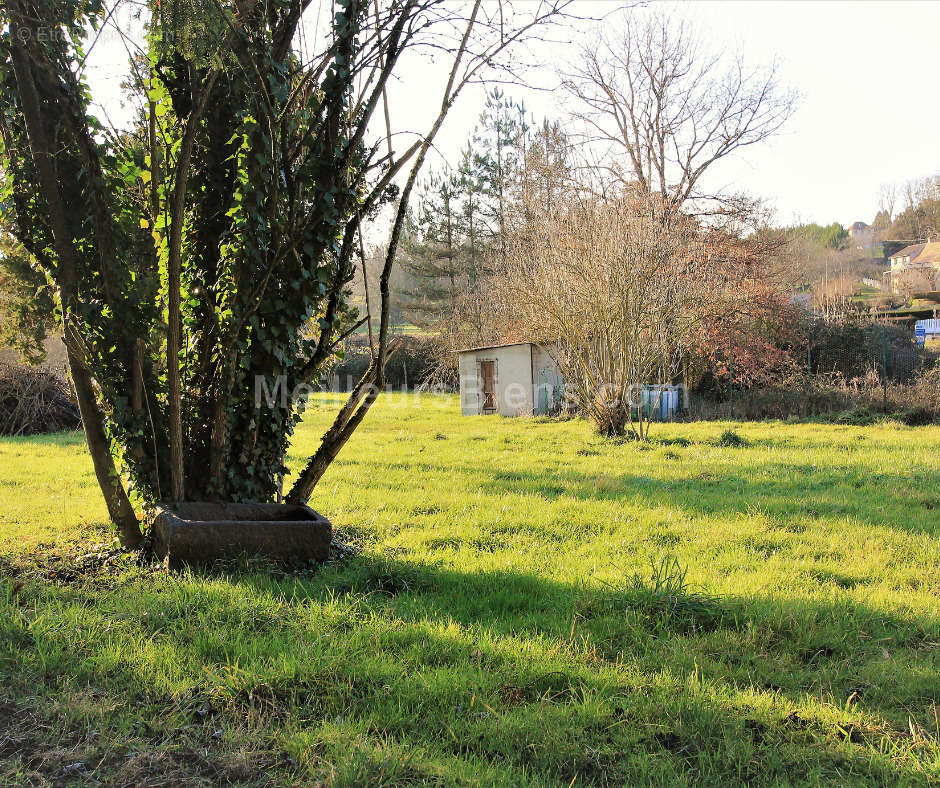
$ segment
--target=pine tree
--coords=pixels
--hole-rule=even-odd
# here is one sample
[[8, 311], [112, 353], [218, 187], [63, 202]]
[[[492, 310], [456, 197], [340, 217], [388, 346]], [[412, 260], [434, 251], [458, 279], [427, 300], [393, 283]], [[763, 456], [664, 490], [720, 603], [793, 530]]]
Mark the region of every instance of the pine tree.
[[480, 185], [485, 196], [484, 211], [498, 241], [500, 250], [504, 252], [504, 241], [507, 230], [510, 194], [525, 157], [529, 126], [525, 119], [525, 106], [514, 101], [497, 88], [487, 95], [484, 110], [480, 117], [480, 124], [473, 137], [474, 149], [473, 164]]
[[458, 172], [458, 181], [460, 192], [460, 227], [462, 247], [465, 258], [465, 268], [467, 275], [467, 285], [471, 286], [479, 276], [485, 263], [486, 252], [493, 239], [494, 231], [487, 219], [489, 212], [486, 205], [486, 186], [477, 163], [472, 142], [470, 140], [462, 151]]
[[525, 213], [524, 219], [533, 212], [550, 212], [561, 196], [569, 191], [572, 178], [571, 153], [571, 142], [558, 122], [545, 119], [539, 129], [532, 135], [528, 143], [520, 177], [520, 189], [519, 200]]
[[403, 304], [410, 321], [444, 338], [461, 336], [461, 303], [466, 303], [480, 279], [488, 273], [494, 252], [500, 251], [521, 194], [520, 186], [529, 142], [529, 126], [525, 120], [525, 108], [497, 90], [489, 94], [478, 127], [474, 129], [462, 151], [456, 168], [435, 174], [426, 182], [407, 228], [406, 260], [402, 266], [409, 279], [403, 293]]
[[442, 173], [432, 174], [424, 186], [418, 202], [417, 212], [410, 217], [404, 248], [403, 268], [411, 281], [404, 291], [403, 306], [412, 323], [424, 328], [432, 328], [447, 314], [452, 313], [455, 307], [456, 296], [465, 276], [461, 257], [459, 216], [460, 202], [460, 183], [458, 177], [446, 170]]

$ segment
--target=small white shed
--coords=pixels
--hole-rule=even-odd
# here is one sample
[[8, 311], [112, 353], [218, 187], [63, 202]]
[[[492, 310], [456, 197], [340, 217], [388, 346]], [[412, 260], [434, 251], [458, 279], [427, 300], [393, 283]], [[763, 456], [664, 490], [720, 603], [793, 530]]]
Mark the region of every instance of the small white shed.
[[560, 406], [563, 395], [563, 380], [558, 367], [546, 346], [525, 342], [472, 348], [458, 351], [461, 411], [463, 415], [476, 415], [499, 414], [505, 416], [539, 415], [549, 413]]

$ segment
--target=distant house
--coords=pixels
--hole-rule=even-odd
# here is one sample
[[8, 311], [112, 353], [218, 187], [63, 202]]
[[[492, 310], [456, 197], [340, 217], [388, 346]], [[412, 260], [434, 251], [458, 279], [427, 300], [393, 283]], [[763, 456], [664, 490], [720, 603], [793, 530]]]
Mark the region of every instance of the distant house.
[[913, 244], [897, 251], [889, 257], [890, 267], [884, 274], [887, 287], [894, 295], [910, 295], [914, 293], [940, 290], [940, 241], [931, 239], [924, 243]]
[[865, 223], [860, 221], [856, 221], [847, 228], [848, 234], [858, 249], [868, 249], [872, 247], [874, 240], [874, 231], [872, 227]]
[[461, 410], [463, 415], [476, 415], [499, 414], [505, 416], [544, 415], [558, 408], [563, 392], [563, 380], [558, 366], [544, 345], [528, 342], [469, 348], [458, 352]]

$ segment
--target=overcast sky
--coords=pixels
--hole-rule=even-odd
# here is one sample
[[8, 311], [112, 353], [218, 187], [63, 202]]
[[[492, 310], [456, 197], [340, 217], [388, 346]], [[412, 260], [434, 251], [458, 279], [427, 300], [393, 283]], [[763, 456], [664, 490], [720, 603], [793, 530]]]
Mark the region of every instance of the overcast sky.
[[878, 207], [877, 190], [880, 183], [903, 181], [940, 172], [940, 104], [935, 97], [940, 4], [932, 2], [809, 2], [702, 2], [677, 7], [699, 23], [715, 41], [741, 47], [749, 60], [777, 56], [784, 79], [803, 95], [797, 112], [778, 138], [760, 149], [748, 150], [746, 159], [729, 168], [728, 178], [775, 202], [781, 220], [799, 216], [809, 221], [850, 223], [858, 219], [871, 222]]
[[[879, 184], [899, 182], [940, 172], [940, 101], [929, 99], [935, 92], [940, 3], [889, 0], [861, 2], [707, 0], [664, 4], [664, 8], [691, 21], [705, 44], [720, 51], [741, 51], [749, 64], [758, 65], [777, 59], [783, 81], [802, 94], [797, 111], [777, 138], [722, 164], [713, 183], [766, 198], [775, 208], [778, 222], [810, 221], [851, 223], [856, 220], [871, 221], [878, 207]], [[557, 84], [557, 67], [576, 54], [578, 40], [590, 36], [591, 22], [572, 32], [573, 42], [542, 45], [532, 51], [539, 68], [525, 76], [540, 91], [511, 86], [506, 91], [524, 101], [535, 117], [564, 115], [557, 91], [550, 90]], [[422, 128], [440, 104], [436, 68], [423, 61], [410, 63], [391, 92], [393, 122], [398, 127]], [[89, 71], [93, 91], [115, 122], [122, 122], [119, 85], [124, 76], [126, 56], [118, 40], [110, 36], [96, 48]], [[442, 155], [455, 161], [482, 108], [482, 89], [466, 93], [444, 126], [437, 147]], [[614, 0], [583, 0], [578, 7], [586, 15], [600, 17], [618, 6]]]

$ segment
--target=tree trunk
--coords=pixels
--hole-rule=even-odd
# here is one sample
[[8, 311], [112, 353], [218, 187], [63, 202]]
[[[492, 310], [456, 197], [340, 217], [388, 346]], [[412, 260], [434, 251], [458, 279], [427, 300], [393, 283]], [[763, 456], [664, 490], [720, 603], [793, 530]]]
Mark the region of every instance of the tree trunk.
[[117, 528], [120, 542], [123, 547], [130, 549], [138, 547], [142, 540], [139, 522], [127, 495], [113, 460], [89, 373], [85, 365], [67, 345], [67, 354], [70, 372], [75, 388], [86, 441], [92, 459], [96, 477], [106, 502], [110, 518]]
[[374, 404], [385, 384], [385, 365], [387, 360], [390, 305], [390, 278], [407, 213], [410, 196], [426, 156], [457, 93], [467, 80], [467, 75], [454, 91], [455, 79], [482, 1], [476, 0], [466, 29], [452, 65], [439, 114], [428, 134], [422, 142], [408, 178], [402, 190], [390, 236], [380, 281], [380, 324], [378, 350], [363, 377], [339, 413], [330, 429], [324, 436], [316, 453], [311, 457], [287, 496], [287, 502], [291, 504], [306, 503], [320, 479]]
[[[382, 380], [380, 364], [384, 364], [384, 347], [380, 338], [379, 356], [374, 360], [363, 376], [337, 416], [332, 426], [323, 437], [320, 445], [294, 484], [286, 499], [287, 504], [297, 504], [306, 503], [321, 478], [363, 419], [380, 392], [380, 384]], [[387, 298], [383, 303], [387, 305]]]
[[76, 299], [76, 271], [71, 237], [56, 178], [53, 160], [42, 123], [39, 98], [25, 41], [38, 41], [37, 36], [23, 25], [21, 8], [11, 8], [11, 27], [13, 64], [33, 159], [37, 169], [42, 195], [47, 205], [58, 264], [57, 277], [67, 341], [68, 361], [76, 392], [86, 439], [98, 482], [106, 501], [110, 517], [117, 527], [122, 546], [135, 548], [142, 539], [138, 521], [113, 461], [88, 369], [70, 345], [68, 334], [74, 331], [71, 321], [71, 309]]

